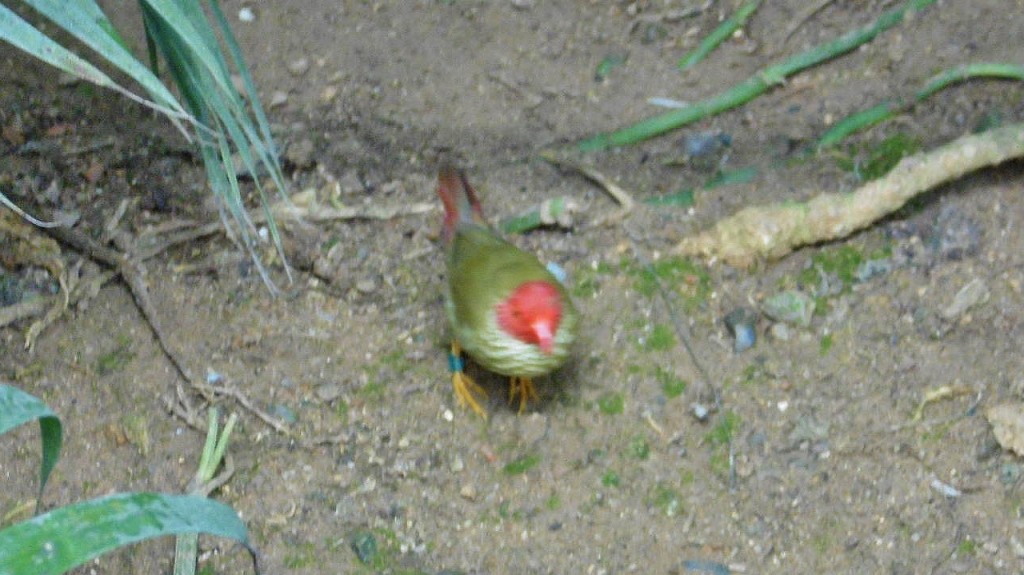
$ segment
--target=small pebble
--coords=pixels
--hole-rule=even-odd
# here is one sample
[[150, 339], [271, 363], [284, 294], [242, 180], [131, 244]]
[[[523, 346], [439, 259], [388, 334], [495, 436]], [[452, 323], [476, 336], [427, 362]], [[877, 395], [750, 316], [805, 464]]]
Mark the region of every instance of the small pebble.
[[1010, 540], [1010, 544], [1012, 548], [1015, 555], [1020, 558], [1024, 558], [1024, 544], [1015, 536], [1011, 536]]
[[452, 460], [449, 467], [452, 472], [457, 473], [462, 471], [465, 467], [463, 459], [459, 456], [455, 456]]
[[365, 185], [357, 170], [348, 170], [338, 178], [338, 186], [343, 193], [348, 194], [357, 194], [365, 191]]
[[706, 422], [710, 413], [709, 409], [705, 406], [701, 404], [697, 403], [693, 403], [691, 406], [692, 413], [697, 420], [701, 422]]
[[340, 385], [333, 383], [326, 383], [328, 384], [323, 384], [317, 387], [316, 392], [317, 397], [324, 402], [328, 402], [332, 401], [340, 396], [342, 392], [342, 388]]
[[948, 320], [954, 320], [972, 308], [987, 301], [989, 295], [989, 291], [985, 281], [980, 278], [975, 278], [962, 287], [955, 296], [953, 302], [941, 312], [943, 319]]
[[935, 221], [934, 232], [929, 239], [929, 244], [934, 247], [941, 257], [951, 260], [959, 260], [976, 254], [980, 248], [982, 237], [982, 229], [980, 225], [966, 214], [960, 207], [954, 204], [947, 204], [941, 210]]
[[356, 282], [356, 289], [360, 292], [366, 294], [372, 293], [377, 290], [378, 285], [376, 281], [371, 278], [364, 278]]
[[208, 385], [216, 385], [223, 382], [223, 376], [219, 373], [211, 369], [212, 368], [207, 368], [206, 381]]
[[875, 277], [888, 274], [893, 269], [893, 262], [889, 259], [882, 258], [863, 261], [855, 271], [854, 276], [856, 281], [862, 283], [867, 281]]
[[288, 66], [288, 71], [294, 76], [300, 76], [304, 74], [308, 71], [310, 65], [308, 58], [301, 58], [292, 62]]
[[377, 542], [372, 532], [365, 530], [360, 530], [351, 536], [350, 544], [352, 549], [360, 561], [366, 565], [370, 565], [374, 563], [378, 555]]
[[719, 152], [723, 148], [731, 146], [731, 136], [720, 131], [703, 131], [685, 135], [683, 144], [685, 152], [688, 157], [695, 158], [705, 157]]
[[328, 86], [323, 89], [320, 95], [320, 101], [324, 104], [328, 104], [334, 101], [338, 94], [339, 89], [335, 86]]
[[238, 13], [238, 17], [241, 22], [248, 23], [254, 22], [256, 18], [255, 12], [249, 7], [242, 7]]
[[79, 77], [65, 72], [61, 72], [58, 77], [58, 85], [62, 87], [70, 87], [78, 84], [82, 80]]
[[276, 108], [282, 106], [288, 102], [288, 95], [285, 91], [277, 90], [271, 94], [270, 102], [269, 104], [271, 108]]
[[787, 325], [783, 323], [774, 323], [769, 329], [769, 333], [772, 338], [777, 341], [788, 341], [791, 337], [789, 329]]
[[282, 404], [276, 404], [271, 406], [270, 413], [273, 416], [287, 423], [292, 424], [297, 422], [297, 417], [293, 410]]
[[767, 298], [762, 305], [762, 312], [771, 319], [804, 327], [809, 326], [815, 309], [815, 303], [814, 299], [800, 291], [788, 290], [773, 295]]
[[933, 478], [930, 484], [932, 488], [938, 491], [944, 496], [948, 498], [955, 498], [961, 496], [963, 492], [948, 484], [943, 482], [937, 478]]
[[758, 317], [757, 312], [747, 307], [738, 307], [727, 314], [723, 320], [730, 334], [734, 339], [734, 352], [739, 353], [751, 348], [756, 344], [756, 330], [755, 328]]
[[307, 168], [312, 167], [315, 163], [315, 146], [312, 140], [307, 138], [303, 138], [288, 146], [284, 154], [285, 159], [300, 168]]

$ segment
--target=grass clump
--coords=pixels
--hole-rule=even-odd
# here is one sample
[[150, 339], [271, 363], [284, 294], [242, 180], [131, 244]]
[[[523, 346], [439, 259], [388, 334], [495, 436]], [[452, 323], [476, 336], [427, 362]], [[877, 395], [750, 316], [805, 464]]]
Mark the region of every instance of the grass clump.
[[630, 440], [627, 449], [628, 453], [635, 458], [642, 461], [648, 459], [650, 455], [650, 445], [646, 438], [641, 435], [637, 435]]
[[675, 335], [672, 328], [665, 324], [658, 323], [653, 326], [649, 334], [642, 340], [641, 349], [644, 351], [666, 351], [672, 349], [676, 343]]
[[687, 258], [669, 257], [655, 262], [648, 266], [640, 266], [630, 263], [626, 263], [626, 271], [634, 276], [634, 289], [646, 298], [652, 298], [657, 291], [659, 284], [668, 290], [676, 292], [680, 297], [680, 302], [683, 310], [688, 313], [696, 311], [707, 301], [711, 292], [710, 276], [706, 269]]
[[919, 140], [905, 133], [897, 133], [887, 137], [871, 148], [861, 151], [855, 151], [851, 154], [837, 159], [837, 164], [840, 169], [855, 174], [860, 181], [871, 181], [882, 177], [894, 168], [903, 158], [917, 153], [922, 148]]
[[606, 415], [616, 415], [624, 413], [624, 405], [625, 401], [622, 393], [616, 392], [614, 393], [608, 393], [600, 397], [597, 402], [599, 410]]
[[673, 517], [682, 513], [683, 509], [681, 498], [677, 490], [662, 482], [658, 482], [653, 488], [649, 498], [649, 504], [657, 509], [667, 517]]
[[689, 383], [674, 373], [656, 365], [654, 374], [656, 379], [660, 385], [663, 393], [667, 399], [672, 399], [678, 397], [684, 393]]
[[529, 454], [520, 457], [510, 462], [504, 466], [503, 471], [506, 475], [520, 475], [525, 473], [537, 465], [541, 459], [539, 455], [533, 454]]
[[[268, 287], [275, 287], [260, 262], [258, 234], [254, 220], [243, 203], [236, 160], [248, 174], [267, 174], [270, 184], [254, 177], [255, 190], [264, 208], [263, 215], [279, 255], [284, 253], [278, 230], [269, 209], [269, 194], [272, 189], [285, 198], [287, 188], [270, 128], [242, 54], [218, 2], [187, 2], [164, 0], [138, 0], [138, 5], [145, 33], [150, 66], [143, 64], [128, 49], [116, 27], [99, 6], [91, 0], [58, 3], [51, 0], [27, 0], [23, 3], [50, 22], [36, 26], [5, 6], [0, 4], [0, 39], [43, 62], [89, 83], [114, 91], [167, 117], [190, 143], [194, 144], [205, 166], [208, 182], [220, 209], [224, 224], [248, 251]], [[47, 35], [57, 27], [67, 34], [60, 39], [70, 45], [68, 38], [75, 38], [88, 56], [81, 56]], [[161, 59], [175, 85], [178, 96], [162, 83], [158, 66]], [[39, 226], [45, 224], [21, 211], [0, 192], [0, 201]], [[100, 68], [114, 69], [133, 81], [121, 84]], [[232, 76], [238, 76], [242, 88], [236, 88]], [[132, 91], [141, 86], [145, 96]]]
[[131, 350], [131, 339], [123, 335], [118, 337], [118, 342], [116, 348], [101, 355], [96, 362], [95, 367], [96, 375], [103, 376], [122, 370], [136, 355]]

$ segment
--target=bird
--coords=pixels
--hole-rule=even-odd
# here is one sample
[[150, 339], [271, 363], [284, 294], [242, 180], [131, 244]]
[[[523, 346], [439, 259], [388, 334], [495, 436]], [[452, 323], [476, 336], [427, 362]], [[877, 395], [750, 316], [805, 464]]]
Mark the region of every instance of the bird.
[[445, 310], [453, 337], [449, 359], [455, 396], [460, 407], [468, 407], [486, 420], [487, 414], [479, 401], [487, 398], [487, 393], [464, 372], [463, 352], [484, 369], [510, 378], [509, 402], [519, 399], [519, 413], [525, 411], [528, 401], [539, 399], [531, 378], [546, 375], [564, 364], [570, 354], [570, 348], [576, 337], [578, 314], [565, 287], [533, 254], [524, 251], [502, 238], [486, 219], [476, 193], [463, 172], [452, 166], [444, 166], [439, 170], [437, 191], [444, 208], [442, 239], [446, 254], [447, 280], [445, 290]]

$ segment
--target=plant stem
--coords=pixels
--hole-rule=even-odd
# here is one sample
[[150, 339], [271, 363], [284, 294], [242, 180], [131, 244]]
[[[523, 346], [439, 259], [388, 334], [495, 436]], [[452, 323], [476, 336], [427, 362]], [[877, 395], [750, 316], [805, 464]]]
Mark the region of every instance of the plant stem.
[[687, 107], [661, 114], [614, 132], [601, 134], [579, 142], [576, 146], [577, 150], [583, 152], [599, 151], [610, 147], [630, 145], [643, 141], [712, 115], [741, 105], [764, 93], [773, 85], [783, 83], [787, 77], [824, 61], [846, 53], [871, 40], [880, 33], [902, 22], [907, 12], [911, 10], [920, 10], [935, 2], [935, 0], [908, 0], [904, 5], [884, 13], [872, 24], [845, 34], [837, 39], [820, 45], [810, 50], [763, 69], [727, 91]]
[[680, 71], [685, 71], [703, 60], [716, 48], [733, 34], [737, 29], [741, 28], [760, 5], [761, 0], [750, 0], [738, 9], [736, 13], [724, 21], [692, 51], [679, 60], [678, 67]]

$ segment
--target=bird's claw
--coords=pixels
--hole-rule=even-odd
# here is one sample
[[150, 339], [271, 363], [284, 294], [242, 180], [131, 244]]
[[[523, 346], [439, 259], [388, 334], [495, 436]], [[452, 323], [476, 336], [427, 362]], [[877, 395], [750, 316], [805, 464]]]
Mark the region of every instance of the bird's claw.
[[516, 397], [519, 396], [519, 413], [522, 414], [525, 410], [529, 400], [539, 401], [539, 397], [534, 387], [530, 378], [520, 377], [510, 377], [509, 402], [514, 402]]
[[487, 413], [477, 400], [476, 396], [479, 396], [481, 400], [486, 400], [487, 394], [485, 390], [477, 384], [468, 376], [462, 372], [453, 373], [453, 384], [458, 404], [461, 407], [469, 407], [484, 419], [487, 419]]
[[485, 390], [464, 373], [460, 347], [457, 342], [453, 342], [451, 352], [449, 356], [449, 364], [452, 375], [453, 386], [458, 405], [462, 408], [468, 407], [486, 420], [488, 415], [477, 399], [486, 400], [488, 396]]

